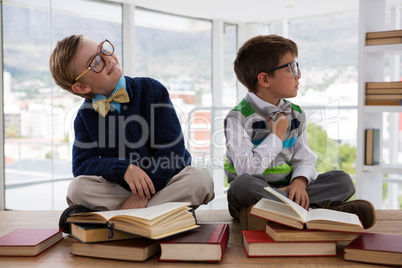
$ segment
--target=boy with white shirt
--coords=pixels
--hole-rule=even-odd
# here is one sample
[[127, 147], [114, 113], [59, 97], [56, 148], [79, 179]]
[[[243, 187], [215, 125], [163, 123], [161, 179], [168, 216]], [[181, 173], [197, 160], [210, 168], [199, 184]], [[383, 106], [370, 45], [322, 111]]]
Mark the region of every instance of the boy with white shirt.
[[[230, 214], [235, 218], [242, 220], [249, 207], [258, 202], [262, 197], [280, 201], [263, 188], [270, 186], [282, 194], [305, 208], [314, 207], [323, 207], [357, 214], [366, 229], [374, 225], [375, 221], [375, 212], [371, 203], [365, 200], [357, 200], [346, 202], [356, 191], [349, 175], [342, 171], [332, 171], [317, 175], [315, 168], [317, 156], [309, 149], [306, 130], [306, 114], [300, 107], [284, 99], [296, 97], [299, 88], [300, 70], [296, 59], [298, 55], [297, 45], [291, 40], [275, 35], [266, 35], [253, 37], [245, 43], [239, 50], [234, 64], [234, 68], [237, 78], [249, 91], [245, 98], [233, 109], [229, 112], [225, 120], [225, 131], [227, 151], [227, 161], [225, 165], [225, 171], [230, 183], [227, 195]], [[247, 222], [240, 223], [247, 228]]]

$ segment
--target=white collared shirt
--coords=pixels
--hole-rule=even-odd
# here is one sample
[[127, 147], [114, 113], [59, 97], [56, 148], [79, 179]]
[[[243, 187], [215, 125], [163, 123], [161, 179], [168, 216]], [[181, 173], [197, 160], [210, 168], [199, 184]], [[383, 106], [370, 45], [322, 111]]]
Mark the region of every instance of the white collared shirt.
[[[237, 175], [241, 175], [246, 173], [251, 174], [262, 174], [268, 167], [272, 161], [282, 149], [282, 142], [278, 136], [272, 133], [269, 134], [258, 146], [254, 147], [251, 139], [246, 130], [242, 125], [239, 119], [230, 116], [227, 120], [227, 125], [230, 129], [226, 130], [226, 138], [229, 152], [231, 156]], [[306, 177], [309, 183], [315, 178], [317, 173], [315, 167], [317, 156], [310, 149], [308, 143], [306, 130], [305, 129], [297, 139], [293, 148], [294, 153], [291, 159], [302, 163], [293, 168], [291, 181], [296, 177], [301, 176]], [[249, 92], [248, 94], [259, 108], [263, 109], [268, 106], [273, 106], [273, 105], [261, 99], [253, 93]], [[283, 105], [283, 100], [280, 100], [278, 106]], [[260, 163], [257, 165], [253, 165], [253, 163]], [[233, 138], [235, 134], [237, 138]]]

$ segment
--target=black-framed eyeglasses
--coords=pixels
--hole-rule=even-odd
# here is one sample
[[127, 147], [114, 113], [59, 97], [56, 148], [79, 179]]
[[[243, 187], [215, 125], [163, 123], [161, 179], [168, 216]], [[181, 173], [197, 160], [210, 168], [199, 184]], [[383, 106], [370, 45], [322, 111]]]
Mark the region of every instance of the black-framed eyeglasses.
[[[301, 73], [298, 62], [294, 61], [288, 63], [271, 69], [264, 71], [263, 72], [263, 73], [267, 73], [280, 69], [284, 68], [289, 67], [289, 69], [293, 77], [297, 77], [301, 75]], [[258, 81], [258, 78], [255, 79], [254, 84]]]
[[104, 68], [106, 64], [105, 59], [104, 61], [103, 55], [108, 56], [112, 56], [114, 52], [114, 47], [110, 41], [106, 39], [98, 45], [100, 49], [99, 52], [94, 56], [93, 56], [87, 69], [78, 76], [75, 80], [76, 81], [80, 78], [90, 70], [94, 71], [96, 73], [101, 73]]

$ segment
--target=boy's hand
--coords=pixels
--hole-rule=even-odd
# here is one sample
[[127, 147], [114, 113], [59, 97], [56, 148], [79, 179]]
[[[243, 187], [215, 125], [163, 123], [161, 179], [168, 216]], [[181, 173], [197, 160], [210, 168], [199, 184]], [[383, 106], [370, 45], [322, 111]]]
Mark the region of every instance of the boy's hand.
[[132, 191], [132, 195], [137, 195], [141, 199], [146, 199], [144, 198], [150, 199], [151, 197], [151, 193], [154, 194], [155, 192], [154, 186], [152, 181], [146, 173], [140, 168], [135, 165], [131, 164], [130, 164], [126, 171], [125, 176], [124, 174], [124, 179], [130, 187], [131, 191]]
[[289, 123], [287, 117], [282, 114], [284, 113], [279, 113], [275, 121], [270, 117], [268, 116], [266, 117], [268, 121], [271, 132], [272, 133], [276, 135], [283, 141], [286, 131], [289, 125]]
[[281, 188], [278, 189], [288, 192], [288, 198], [292, 200], [296, 203], [303, 207], [303, 208], [308, 209], [309, 205], [309, 197], [306, 190], [307, 184], [307, 179], [304, 177], [297, 177], [293, 179], [292, 183], [288, 186]]
[[120, 209], [122, 210], [126, 209], [145, 208], [148, 202], [148, 199], [142, 198], [141, 198], [137, 195], [132, 194], [123, 204]]

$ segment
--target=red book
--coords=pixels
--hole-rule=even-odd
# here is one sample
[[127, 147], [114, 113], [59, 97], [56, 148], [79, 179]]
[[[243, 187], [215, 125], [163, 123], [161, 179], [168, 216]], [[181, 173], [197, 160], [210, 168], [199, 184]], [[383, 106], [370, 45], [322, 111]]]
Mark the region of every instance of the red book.
[[59, 242], [63, 239], [62, 231], [58, 229], [18, 229], [0, 238], [0, 256], [34, 256], [38, 255], [52, 246]]
[[248, 257], [258, 257], [299, 256], [337, 256], [336, 251], [336, 241], [313, 241], [299, 242], [301, 241], [293, 242], [275, 242], [264, 230], [254, 230], [256, 231], [243, 230], [243, 246]]
[[169, 239], [165, 239], [159, 242], [161, 247], [161, 255], [158, 261], [167, 261], [174, 262], [178, 261], [209, 262], [220, 262], [222, 259], [227, 246], [229, 235], [229, 228], [228, 224], [202, 224], [200, 228], [170, 237]]
[[349, 261], [353, 261], [386, 265], [402, 266], [402, 236], [400, 235], [383, 234], [375, 233], [365, 233], [360, 235], [346, 246], [344, 249], [344, 259]]

